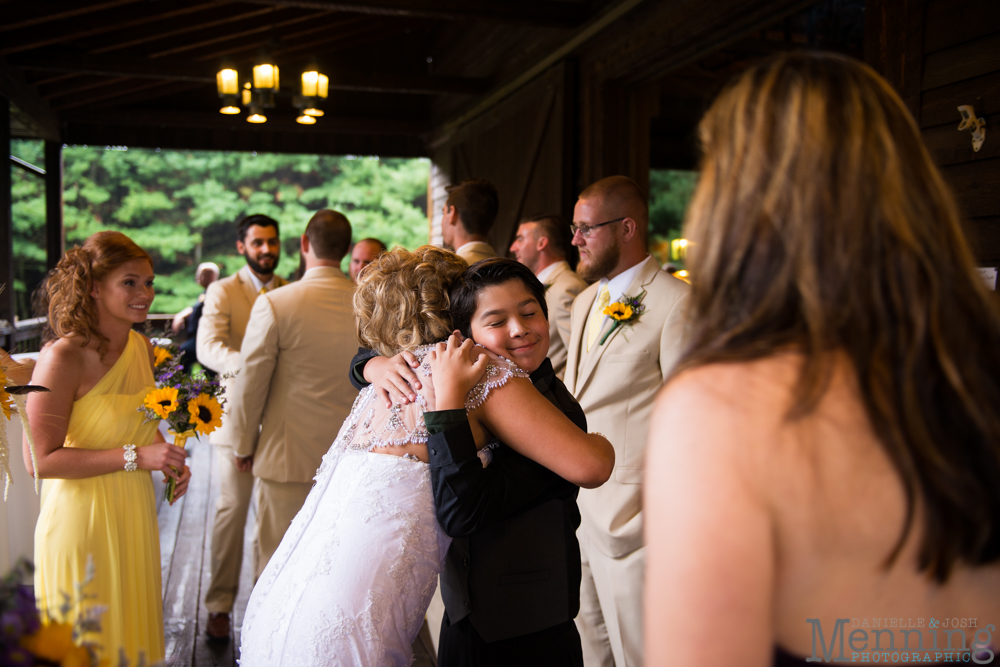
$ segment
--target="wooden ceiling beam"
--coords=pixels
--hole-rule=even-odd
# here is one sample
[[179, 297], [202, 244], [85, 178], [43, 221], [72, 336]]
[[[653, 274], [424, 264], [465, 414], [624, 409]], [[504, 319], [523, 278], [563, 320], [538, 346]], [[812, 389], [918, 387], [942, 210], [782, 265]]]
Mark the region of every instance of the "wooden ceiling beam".
[[76, 40], [156, 22], [179, 16], [183, 16], [218, 7], [218, 1], [195, 4], [176, 8], [169, 11], [151, 13], [145, 3], [116, 12], [114, 16], [98, 15], [83, 19], [67, 19], [56, 25], [45, 25], [14, 32], [0, 44], [0, 54], [13, 54], [67, 41]]
[[[71, 114], [66, 121], [72, 124], [86, 124], [134, 126], [148, 126], [217, 129], [247, 128], [245, 115], [231, 116], [209, 112], [188, 112], [150, 110], [108, 111]], [[417, 135], [427, 133], [431, 127], [428, 121], [418, 119], [394, 118], [382, 119], [367, 117], [337, 117], [329, 115], [321, 117], [315, 125], [305, 126], [295, 123], [296, 114], [269, 110], [267, 123], [261, 129], [276, 129], [318, 133], [382, 134], [399, 135]]]
[[58, 105], [58, 102], [51, 101], [59, 98], [74, 95], [90, 90], [106, 86], [115, 86], [120, 85], [129, 79], [123, 77], [116, 78], [103, 78], [96, 81], [92, 80], [86, 83], [70, 87], [65, 87], [53, 88], [47, 91], [41, 91], [42, 98], [49, 100], [53, 104]]
[[78, 0], [64, 0], [57, 2], [50, 2], [46, 4], [44, 12], [40, 12], [38, 6], [33, 3], [17, 3], [19, 7], [5, 10], [5, 20], [0, 26], [0, 32], [8, 32], [54, 21], [77, 17], [90, 13], [100, 11], [138, 2], [141, 0], [110, 0], [103, 2], [82, 3]]
[[[216, 62], [223, 59], [234, 60], [237, 65], [252, 63], [260, 49], [269, 47], [269, 38], [265, 38], [262, 33], [260, 38], [253, 40], [242, 40], [236, 44], [194, 56], [191, 60], [198, 61], [211, 61]], [[338, 34], [346, 28], [361, 23], [365, 25], [365, 29], [371, 29], [373, 24], [369, 18], [360, 16], [355, 16], [348, 18], [343, 18], [294, 32], [287, 32], [279, 35], [279, 43], [272, 54], [276, 55], [289, 49], [291, 44], [297, 44], [296, 40], [302, 36], [325, 31]], [[248, 54], [242, 56], [236, 54]]]
[[[189, 82], [215, 85], [216, 65], [207, 63], [175, 63], [142, 59], [128, 59], [105, 56], [75, 56], [71, 54], [39, 54], [14, 56], [7, 60], [10, 65], [32, 71], [45, 71], [109, 77], [125, 77]], [[477, 94], [485, 91], [490, 85], [489, 78], [460, 77], [420, 74], [363, 73], [352, 70], [339, 71], [334, 69], [327, 73], [330, 78], [330, 88], [334, 90], [359, 90], [375, 92], [422, 94]]]
[[414, 17], [451, 20], [477, 20], [549, 27], [571, 27], [579, 25], [588, 18], [586, 2], [564, 2], [549, 0], [506, 0], [502, 2], [491, 0], [374, 0], [347, 2], [340, 0], [246, 0], [258, 4], [285, 7], [296, 7], [344, 12], [354, 12], [372, 15]]
[[157, 81], [141, 84], [132, 84], [127, 80], [115, 90], [102, 93], [86, 97], [79, 96], [54, 105], [56, 109], [60, 111], [94, 104], [96, 102], [127, 96], [135, 92], [163, 86], [161, 82]]
[[209, 38], [149, 54], [149, 58], [157, 58], [193, 50], [222, 42], [246, 38], [251, 35], [269, 33], [276, 31], [280, 28], [318, 19], [333, 13], [328, 11], [320, 11], [299, 16], [281, 21], [275, 21], [270, 18], [260, 21], [258, 25], [235, 32], [231, 32], [220, 35], [216, 34]]
[[170, 26], [157, 26], [161, 31], [150, 31], [138, 37], [122, 42], [118, 42], [90, 50], [90, 54], [101, 54], [175, 37], [202, 29], [214, 28], [263, 15], [270, 14], [273, 10], [268, 8], [235, 14], [231, 13], [219, 19], [195, 22], [188, 20], [181, 20], [176, 22], [176, 27]]

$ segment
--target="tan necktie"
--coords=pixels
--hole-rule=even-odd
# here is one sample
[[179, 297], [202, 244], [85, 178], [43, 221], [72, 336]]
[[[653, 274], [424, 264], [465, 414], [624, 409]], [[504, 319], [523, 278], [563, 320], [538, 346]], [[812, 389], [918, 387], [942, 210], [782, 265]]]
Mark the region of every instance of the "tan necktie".
[[605, 316], [603, 311], [608, 305], [610, 301], [610, 295], [607, 286], [601, 289], [598, 296], [596, 307], [592, 311], [588, 323], [587, 351], [589, 352], [600, 332], [604, 321]]
[[259, 291], [259, 295], [264, 295], [268, 290], [266, 286], [262, 286]]

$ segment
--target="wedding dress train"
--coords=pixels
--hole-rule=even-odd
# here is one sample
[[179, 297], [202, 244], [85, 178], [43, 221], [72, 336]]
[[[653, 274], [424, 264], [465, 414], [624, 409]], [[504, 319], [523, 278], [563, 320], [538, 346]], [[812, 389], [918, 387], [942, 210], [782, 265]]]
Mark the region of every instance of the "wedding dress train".
[[[316, 476], [314, 487], [252, 592], [242, 629], [241, 667], [324, 665], [371, 667], [409, 665], [412, 661], [411, 645], [421, 627], [450, 543], [436, 521], [428, 465], [413, 458], [374, 453], [372, 448], [428, 442], [422, 413], [435, 408], [431, 383], [424, 383], [415, 404], [386, 408], [371, 386], [362, 390]], [[490, 391], [504, 385], [510, 377], [529, 377], [512, 363], [489, 353], [490, 360], [481, 382], [470, 392], [465, 407], [472, 410], [486, 400]], [[432, 348], [428, 346], [416, 351], [420, 360]], [[429, 365], [423, 364], [423, 375], [430, 375]]]

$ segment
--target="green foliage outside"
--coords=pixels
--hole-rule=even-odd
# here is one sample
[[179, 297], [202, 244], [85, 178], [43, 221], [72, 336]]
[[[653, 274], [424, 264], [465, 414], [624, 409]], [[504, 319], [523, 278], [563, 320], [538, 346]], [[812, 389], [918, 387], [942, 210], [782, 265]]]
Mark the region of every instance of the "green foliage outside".
[[[426, 201], [429, 161], [422, 159], [380, 159], [376, 157], [330, 156], [64, 147], [64, 216], [67, 247], [80, 244], [93, 233], [110, 229], [124, 232], [154, 257], [157, 295], [150, 312], [174, 313], [193, 303], [202, 289], [194, 282], [194, 269], [201, 260], [219, 263], [224, 276], [234, 273], [246, 262], [235, 251], [235, 221], [241, 214], [262, 213], [279, 220], [283, 249], [277, 273], [287, 277], [299, 267], [298, 240], [313, 212], [327, 207], [343, 212], [352, 222], [354, 241], [371, 236], [382, 239], [390, 248], [398, 244], [411, 249], [428, 242]], [[45, 212], [44, 180], [20, 169], [13, 169], [14, 255], [19, 318], [30, 317], [30, 292], [44, 275], [45, 252], [44, 235]], [[11, 141], [11, 154], [40, 167], [45, 167], [42, 141]]]
[[670, 262], [682, 269], [685, 265], [683, 257], [671, 254], [671, 241], [683, 237], [682, 230], [686, 211], [696, 185], [698, 175], [696, 171], [667, 170], [651, 170], [650, 174], [649, 249], [661, 264]]

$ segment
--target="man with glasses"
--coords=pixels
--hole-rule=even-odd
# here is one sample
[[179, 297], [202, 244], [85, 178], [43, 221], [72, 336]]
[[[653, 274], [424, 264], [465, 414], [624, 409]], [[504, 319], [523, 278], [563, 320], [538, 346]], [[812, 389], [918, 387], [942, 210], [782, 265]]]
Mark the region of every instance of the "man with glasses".
[[574, 210], [572, 242], [581, 252], [577, 272], [584, 280], [597, 281], [581, 293], [574, 302], [565, 383], [585, 412], [589, 428], [606, 436], [616, 449], [615, 471], [610, 480], [598, 489], [581, 489], [578, 501], [583, 521], [578, 532], [583, 563], [580, 613], [577, 618], [587, 667], [602, 666], [632, 667], [642, 665], [642, 597], [645, 552], [642, 533], [641, 486], [648, 423], [654, 398], [681, 351], [684, 328], [683, 314], [689, 286], [665, 272], [647, 252], [648, 206], [644, 194], [632, 179], [615, 175], [592, 184], [580, 196]]

